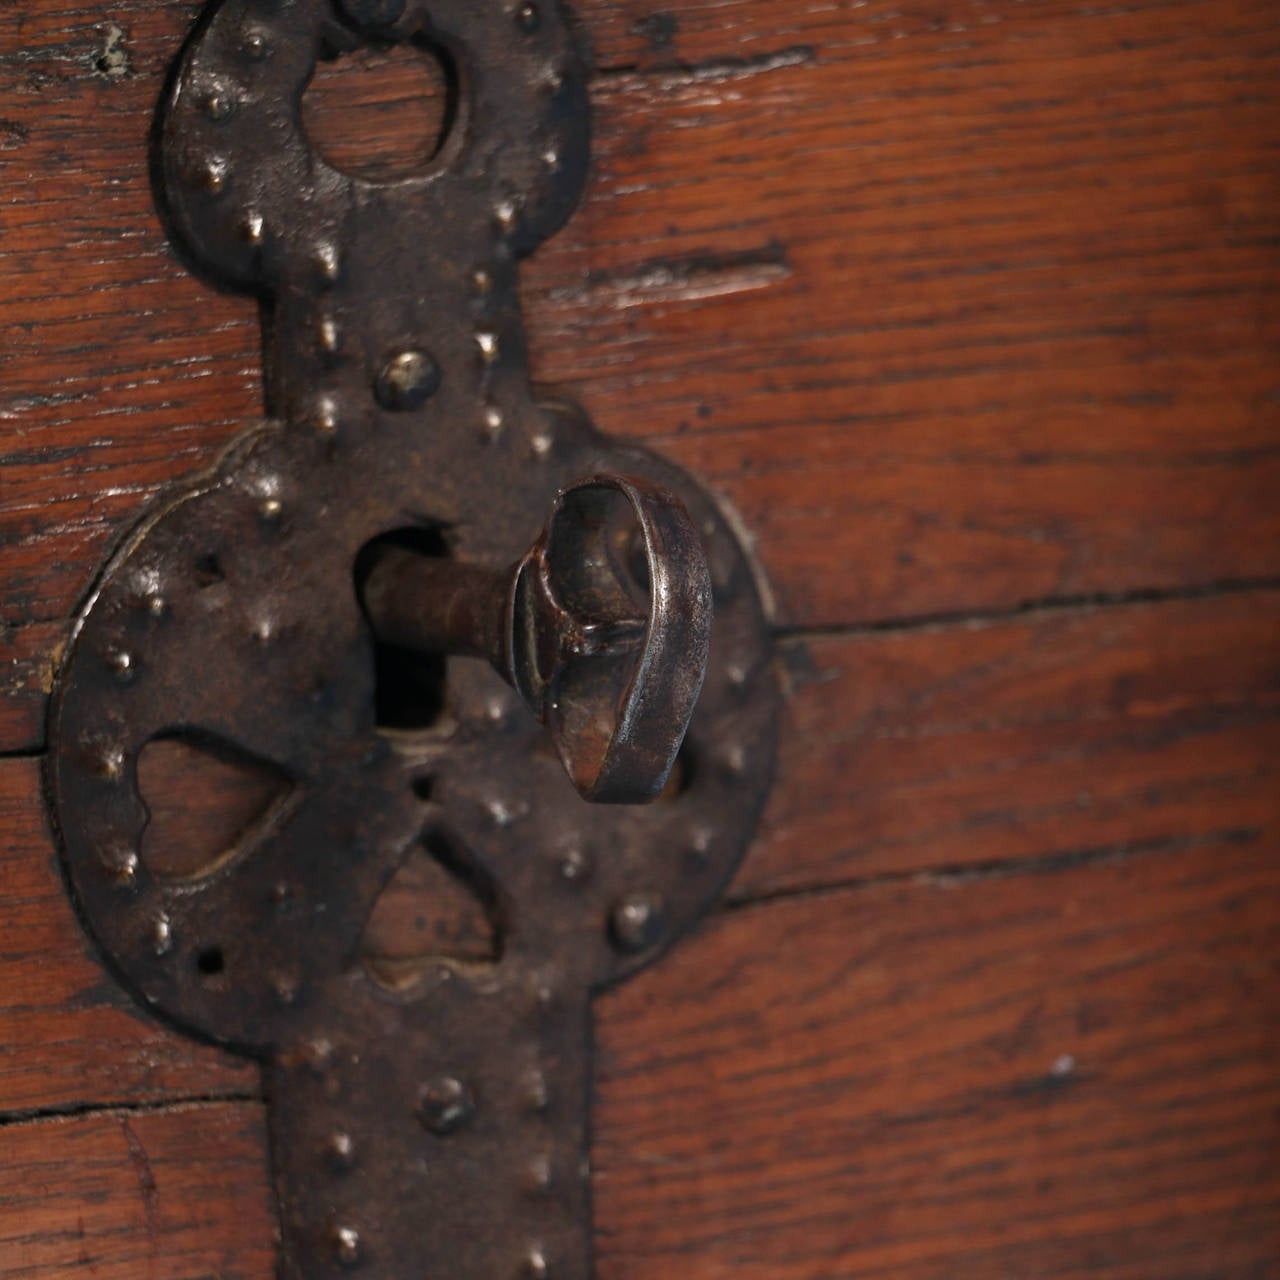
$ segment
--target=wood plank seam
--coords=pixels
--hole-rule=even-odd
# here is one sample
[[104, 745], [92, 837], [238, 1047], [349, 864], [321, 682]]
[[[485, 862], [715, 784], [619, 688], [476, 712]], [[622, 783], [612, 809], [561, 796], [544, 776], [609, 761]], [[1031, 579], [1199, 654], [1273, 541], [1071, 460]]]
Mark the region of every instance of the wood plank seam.
[[1217, 599], [1280, 589], [1280, 576], [1259, 576], [1247, 578], [1227, 578], [1172, 588], [1141, 588], [1122, 591], [1039, 597], [1007, 607], [891, 617], [857, 623], [830, 625], [775, 625], [772, 630], [777, 640], [848, 637], [971, 626], [1078, 612], [1082, 614], [1128, 606]]
[[223, 1092], [176, 1092], [166, 1098], [152, 1101], [123, 1098], [116, 1100], [103, 1100], [59, 1107], [0, 1110], [0, 1130], [43, 1124], [47, 1122], [62, 1122], [91, 1117], [118, 1117], [166, 1115], [176, 1112], [243, 1104], [260, 1104], [264, 1101], [261, 1091], [240, 1089]]
[[[1075, 850], [1009, 862], [963, 867], [942, 867], [907, 873], [890, 873], [823, 884], [729, 898], [714, 910], [703, 927], [709, 931], [744, 912], [783, 905], [800, 907], [817, 901], [840, 913], [843, 905], [851, 906], [856, 896], [871, 891], [900, 888], [965, 888], [982, 882], [1053, 876], [1095, 868], [1123, 868], [1144, 860], [1190, 854], [1204, 849], [1245, 849], [1266, 839], [1268, 834], [1256, 828], [1215, 831], [1192, 837], [1144, 841], [1104, 848]], [[188, 1093], [178, 1088], [155, 1100], [110, 1099], [58, 1106], [0, 1110], [0, 1130], [12, 1127], [101, 1115], [155, 1115], [185, 1108], [262, 1102], [261, 1089], [194, 1090]]]
[[[1082, 614], [1134, 606], [1221, 599], [1280, 590], [1280, 575], [1240, 579], [1228, 578], [1175, 588], [1153, 588], [1031, 599], [1012, 607], [894, 617], [859, 623], [830, 626], [776, 624], [771, 630], [778, 643], [824, 638], [850, 638], [880, 634], [920, 632], [983, 625], [1055, 615]], [[0, 684], [0, 733], [12, 734], [18, 740], [0, 747], [0, 760], [41, 758], [45, 751], [45, 720], [48, 686], [57, 665], [42, 651], [24, 658], [11, 658], [9, 670]], [[68, 619], [58, 633], [69, 629], [73, 620]], [[47, 633], [49, 623], [40, 626]]]
[[736, 893], [732, 890], [710, 915], [731, 914], [774, 904], [899, 884], [953, 886], [1025, 875], [1053, 874], [1074, 868], [1122, 865], [1137, 858], [1156, 855], [1171, 856], [1208, 846], [1246, 846], [1264, 838], [1266, 833], [1259, 827], [1231, 827], [1185, 836], [1166, 836], [1093, 847], [1075, 848], [1028, 856], [952, 865], [942, 864], [901, 871], [886, 871], [860, 876]]

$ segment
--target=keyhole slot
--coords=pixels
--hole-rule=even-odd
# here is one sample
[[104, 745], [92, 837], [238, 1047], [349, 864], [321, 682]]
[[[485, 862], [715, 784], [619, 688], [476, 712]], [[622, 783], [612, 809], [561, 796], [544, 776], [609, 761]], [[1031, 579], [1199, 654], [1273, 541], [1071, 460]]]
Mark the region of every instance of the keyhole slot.
[[374, 183], [387, 183], [421, 174], [433, 167], [456, 128], [461, 96], [458, 68], [451, 54], [443, 46], [421, 40], [385, 46], [369, 46], [321, 61], [302, 100], [302, 123], [309, 140], [329, 164], [342, 173]]
[[[447, 661], [443, 654], [425, 653], [384, 642], [375, 636], [375, 720], [379, 729], [416, 731], [432, 728], [444, 718], [446, 707]], [[382, 547], [400, 547], [428, 557], [448, 558], [451, 554], [444, 529], [439, 526], [421, 526], [392, 531], [368, 543], [357, 556], [354, 568], [356, 598], [363, 603], [365, 583]]]

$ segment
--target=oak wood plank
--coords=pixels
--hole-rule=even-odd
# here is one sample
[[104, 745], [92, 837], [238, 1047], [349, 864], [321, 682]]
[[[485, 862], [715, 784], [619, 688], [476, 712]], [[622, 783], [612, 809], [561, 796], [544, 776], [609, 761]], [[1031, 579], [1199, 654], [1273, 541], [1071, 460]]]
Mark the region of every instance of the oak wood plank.
[[1043, 874], [901, 882], [751, 908], [716, 921], [708, 933], [599, 1005], [600, 1081], [595, 1162], [600, 1276], [620, 1280], [662, 1275], [800, 1280], [989, 1280], [993, 1276], [1150, 1278], [1273, 1276], [1280, 1253], [1280, 850], [1275, 830], [1258, 840], [1206, 844], [1176, 857], [1141, 857]]
[[145, 1103], [179, 1095], [241, 1095], [258, 1089], [258, 1067], [172, 1032], [137, 1008], [107, 972], [74, 915], [47, 826], [41, 792], [39, 763], [31, 760], [0, 761], [0, 911], [0, 1113], [9, 1115], [124, 1099]]
[[1280, 591], [1184, 601], [1048, 611], [1010, 620], [848, 636], [798, 638], [783, 645], [789, 690], [779, 783], [736, 891], [747, 896], [874, 875], [1052, 857], [1133, 845], [1158, 846], [1226, 830], [1258, 829], [1280, 820]]
[[[659, 966], [597, 1003], [598, 1058], [594, 1158], [597, 1274], [604, 1280], [676, 1275], [694, 1280], [988, 1280], [997, 1274], [1075, 1280], [1253, 1280], [1274, 1275], [1280, 1244], [1280, 852], [1274, 829], [1264, 838], [1206, 842], [1172, 857], [1139, 856], [1030, 874], [897, 881], [758, 905], [722, 915]], [[134, 1280], [145, 1257], [164, 1280], [196, 1280], [198, 1264], [241, 1280], [269, 1280], [271, 1234], [259, 1107], [228, 1104], [127, 1119], [151, 1168], [151, 1192], [118, 1117], [0, 1128], [0, 1260], [15, 1238], [26, 1241], [24, 1280], [93, 1276]]]
[[50, 1280], [72, 1276], [108, 1280], [240, 1280], [271, 1275], [273, 1211], [266, 1183], [265, 1134], [261, 1107], [223, 1104], [180, 1107], [157, 1113], [111, 1113], [17, 1125], [0, 1130], [0, 1274], [7, 1280]]
[[534, 343], [545, 372], [574, 386], [603, 423], [648, 436], [720, 485], [742, 512], [774, 585], [782, 621], [831, 624], [1015, 605], [1030, 599], [1271, 575], [1280, 438], [1275, 297], [1280, 173], [1273, 162], [1280, 24], [1273, 5], [1231, 3], [1081, 10], [1035, 5], [959, 6], [964, 40], [947, 31], [954, 8], [903, 16], [898, 6], [827, 7], [821, 36], [795, 50], [790, 6], [751, 7], [753, 40], [793, 56], [615, 79], [601, 86], [596, 178], [575, 223], [530, 266], [532, 293], [542, 281], [573, 305], [535, 314]]
[[67, 626], [59, 622], [0, 627], [0, 739], [1, 749], [11, 751], [27, 751], [40, 747], [44, 741], [48, 698], [53, 686], [54, 673], [62, 651]]
[[[953, 0], [926, 10], [785, 0], [589, 0], [580, 15], [596, 46], [598, 145], [592, 188], [577, 218], [525, 273], [537, 374], [569, 385], [608, 429], [648, 439], [710, 478], [744, 514], [788, 629], [1005, 609], [1033, 600], [1275, 579], [1280, 545], [1280, 316], [1273, 304], [1280, 278], [1280, 14], [1265, 0], [1182, 0], [1107, 8]], [[1280, 591], [1253, 590], [1159, 603], [1053, 609], [968, 625], [792, 637], [782, 647], [790, 694], [780, 785], [728, 911], [649, 975], [600, 1002], [596, 1175], [601, 1280], [1068, 1277], [1280, 1276], [1280, 950]], [[198, 5], [124, 0], [108, 16], [65, 4], [21, 7], [0, 32], [0, 664], [0, 750], [39, 746], [52, 658], [96, 561], [156, 488], [200, 463], [260, 410], [255, 309], [190, 279], [164, 244], [146, 190], [145, 135], [163, 71]], [[251, 1097], [257, 1072], [140, 1017], [100, 966], [71, 913], [44, 826], [35, 761], [0, 760], [5, 925], [0, 953], [0, 1276], [267, 1280], [272, 1244], [259, 1103], [246, 1100], [151, 1112], [176, 1097]], [[129, 1111], [14, 1124], [15, 1116], [118, 1102]]]
[[[1112, 608], [1049, 611], [1000, 622], [788, 640], [782, 654], [789, 691], [778, 781], [760, 836], [730, 890], [738, 902], [879, 877], [1072, 859], [1134, 849], [1173, 854], [1198, 841], [1250, 836], [1280, 826], [1280, 591]], [[35, 761], [0, 761], [0, 812], [7, 835], [0, 866], [12, 897], [0, 960], [0, 1111], [257, 1089], [256, 1071], [163, 1030], [133, 1007], [97, 962], [69, 907], [46, 827]], [[438, 883], [399, 877], [375, 915], [397, 955], [424, 946], [412, 923], [455, 913], [438, 899]], [[195, 775], [155, 799], [158, 812], [206, 809], [175, 789], [202, 784]]]
[[[601, 43], [595, 174], [580, 214], [528, 267], [526, 290], [536, 373], [578, 394], [606, 429], [651, 440], [707, 477], [739, 507], [773, 583], [780, 623], [828, 625], [1014, 606], [1028, 600], [1273, 577], [1280, 572], [1280, 383], [1277, 379], [1280, 177], [1272, 161], [1280, 124], [1280, 18], [1259, 0], [1204, 0], [1107, 10], [958, 1], [925, 18], [880, 3], [841, 9], [743, 0], [677, 13], [688, 49], [664, 70], [630, 71], [656, 10], [589, 4], [581, 15]], [[23, 15], [0, 42], [0, 108], [6, 200], [0, 211], [0, 572], [8, 627], [65, 619], [108, 545], [160, 485], [195, 468], [260, 411], [256, 308], [189, 278], [163, 239], [146, 182], [146, 136], [164, 68], [194, 11], [191, 5], [132, 0], [109, 23], [73, 7]]]

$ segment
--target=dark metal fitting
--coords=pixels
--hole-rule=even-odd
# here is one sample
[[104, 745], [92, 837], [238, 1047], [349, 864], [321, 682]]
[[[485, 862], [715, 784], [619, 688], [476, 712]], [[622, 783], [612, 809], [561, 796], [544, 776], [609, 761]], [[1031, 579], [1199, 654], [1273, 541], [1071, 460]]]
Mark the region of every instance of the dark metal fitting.
[[403, 648], [487, 659], [521, 696], [528, 709], [548, 727], [568, 775], [584, 799], [606, 803], [645, 803], [661, 794], [686, 733], [706, 674], [713, 610], [710, 574], [700, 539], [683, 503], [661, 487], [643, 479], [604, 474], [577, 482], [559, 493], [546, 528], [521, 560], [503, 573], [394, 546], [383, 547], [363, 586], [363, 604], [378, 638]]
[[[590, 133], [586, 70], [563, 7], [554, 0], [212, 0], [168, 81], [156, 138], [157, 196], [185, 253], [224, 285], [267, 299], [265, 422], [251, 424], [215, 464], [162, 494], [102, 569], [68, 638], [49, 714], [48, 795], [77, 912], [142, 1009], [263, 1065], [284, 1280], [375, 1274], [386, 1280], [488, 1280], [505, 1275], [590, 1280], [589, 1088], [592, 996], [662, 956], [712, 908], [748, 846], [770, 788], [780, 708], [770, 630], [743, 535], [702, 483], [649, 450], [604, 436], [580, 409], [529, 382], [515, 265], [568, 218], [586, 179]], [[456, 75], [457, 116], [429, 170], [381, 184], [340, 170], [313, 147], [298, 109], [323, 55], [400, 42], [438, 44]], [[173, 745], [213, 791], [237, 776], [263, 806], [224, 848], [178, 848], [180, 875], [159, 846], [144, 758]], [[381, 930], [407, 900], [442, 904], [438, 926], [388, 941]]]

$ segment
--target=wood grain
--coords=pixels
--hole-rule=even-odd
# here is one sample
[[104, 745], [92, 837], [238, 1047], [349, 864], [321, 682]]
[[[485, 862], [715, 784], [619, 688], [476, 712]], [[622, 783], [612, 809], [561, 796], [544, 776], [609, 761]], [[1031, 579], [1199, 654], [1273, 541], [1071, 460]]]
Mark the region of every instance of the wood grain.
[[665, 1275], [801, 1280], [884, 1278], [988, 1280], [993, 1276], [1272, 1277], [1280, 1254], [1280, 974], [1280, 868], [1274, 831], [1264, 840], [1206, 845], [1178, 856], [1134, 859], [1037, 875], [895, 883], [737, 912], [600, 1007], [600, 1082], [596, 1158], [600, 1275], [615, 1280]]
[[848, 878], [1056, 857], [1134, 845], [1155, 847], [1230, 829], [1261, 828], [1280, 819], [1280, 592], [1261, 592], [1193, 601], [1045, 611], [1013, 620], [843, 637], [798, 638], [782, 647], [791, 685], [779, 780], [762, 831], [734, 890], [744, 896], [837, 883]]
[[[873, 885], [739, 910], [725, 915], [655, 969], [597, 1003], [599, 1058], [594, 1155], [598, 1274], [602, 1280], [679, 1276], [694, 1280], [988, 1280], [992, 1277], [1261, 1280], [1276, 1275], [1280, 1246], [1280, 850], [1274, 830], [1264, 839], [1206, 842], [1174, 856], [1140, 856], [1034, 874], [943, 878]], [[127, 1119], [151, 1169], [152, 1192], [117, 1117], [0, 1129], [0, 1250], [21, 1241], [24, 1280], [94, 1274], [107, 1280], [195, 1280], [200, 1265], [239, 1280], [268, 1280], [270, 1234], [258, 1107], [238, 1103]]]
[[[258, 1090], [258, 1068], [178, 1035], [137, 1009], [105, 969], [75, 918], [46, 825], [37, 761], [0, 761], [0, 883], [3, 887], [3, 925], [0, 929], [0, 1114], [10, 1117], [120, 1099], [146, 1103], [178, 1096], [243, 1095]], [[0, 1205], [0, 1239], [9, 1216]]]
[[0, 1273], [8, 1280], [53, 1280], [73, 1276], [105, 1280], [264, 1280], [272, 1274], [272, 1209], [266, 1181], [262, 1108], [251, 1106], [204, 1105], [178, 1108], [155, 1114], [120, 1112], [13, 1126], [0, 1131]]
[[[609, 431], [647, 440], [707, 478], [740, 512], [771, 582], [788, 705], [778, 787], [728, 906], [660, 966], [598, 1002], [595, 1192], [600, 1280], [989, 1280], [993, 1279], [1280, 1280], [1280, 328], [1280, 12], [1271, 0], [1165, 0], [1092, 8], [1066, 0], [952, 0], [908, 11], [888, 0], [583, 0], [576, 15], [595, 50], [596, 163], [583, 208], [523, 274], [535, 376], [568, 387]], [[164, 72], [200, 5], [194, 0], [122, 0], [104, 13], [57, 2], [10, 6], [0, 45], [0, 752], [39, 751], [55, 656], [99, 560], [157, 489], [199, 466], [261, 410], [257, 306], [190, 277], [163, 238], [147, 183], [147, 131]], [[137, 1013], [79, 930], [46, 829], [38, 760], [0, 759], [0, 1277], [27, 1280], [269, 1280], [273, 1234], [257, 1070]], [[356, 85], [351, 129], [386, 122], [402, 96], [392, 80]], [[411, 875], [387, 925], [418, 918]]]
[[[1210, 0], [1105, 10], [960, 0], [923, 17], [878, 2], [846, 9], [746, 0], [681, 10], [665, 53], [652, 48], [665, 23], [643, 6], [587, 5], [580, 16], [598, 45], [596, 174], [579, 215], [529, 266], [526, 289], [538, 376], [570, 385], [606, 429], [649, 439], [712, 480], [741, 510], [772, 580], [780, 623], [830, 625], [1016, 606], [1030, 600], [1275, 577], [1280, 571], [1280, 382], [1276, 379], [1280, 109], [1280, 21], [1270, 3]], [[256, 310], [188, 278], [163, 240], [147, 191], [145, 139], [161, 76], [195, 6], [132, 0], [107, 25], [69, 8], [30, 13], [0, 35], [0, 113], [8, 127], [0, 227], [0, 421], [5, 425], [0, 524], [8, 627], [64, 619], [112, 538], [160, 485], [195, 467], [259, 410]], [[48, 650], [17, 643], [39, 668]]]
[[911, 18], [888, 4], [824, 10], [811, 39], [796, 29], [817, 6], [751, 8], [747, 63], [620, 79], [602, 88], [596, 179], [570, 232], [532, 264], [531, 285], [563, 290], [576, 262], [589, 289], [567, 287], [566, 309], [533, 313], [542, 369], [571, 383], [608, 427], [645, 434], [723, 487], [754, 531], [785, 622], [826, 624], [1008, 606], [1030, 599], [1273, 574], [1280, 432], [1275, 305], [1280, 171], [1273, 163], [1279, 20], [1272, 4], [1215, 4], [1081, 10], [1073, 5], [949, 5]]
[[[782, 648], [790, 685], [780, 773], [762, 833], [730, 890], [737, 902], [888, 876], [1078, 860], [1135, 849], [1172, 854], [1197, 842], [1280, 829], [1280, 591], [1184, 602], [1053, 611], [997, 623], [790, 640]], [[15, 902], [0, 963], [0, 1111], [254, 1089], [255, 1072], [169, 1033], [131, 1008], [115, 981], [101, 972], [70, 911], [45, 827], [36, 766], [30, 761], [0, 762], [0, 811], [8, 837], [0, 859]], [[385, 955], [414, 954], [416, 921], [449, 919], [472, 946], [483, 942], [430, 879], [406, 873], [379, 904], [373, 949]], [[208, 810], [170, 784], [162, 812]]]

